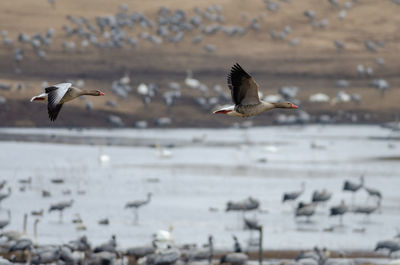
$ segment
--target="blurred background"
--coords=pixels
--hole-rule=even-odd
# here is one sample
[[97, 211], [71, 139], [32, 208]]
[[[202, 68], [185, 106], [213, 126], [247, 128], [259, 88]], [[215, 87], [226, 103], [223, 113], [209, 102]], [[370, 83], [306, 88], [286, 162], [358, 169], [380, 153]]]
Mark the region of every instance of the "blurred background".
[[[270, 251], [269, 258], [294, 258], [300, 250], [316, 247], [332, 250], [333, 256], [368, 258], [378, 263], [400, 256], [399, 227], [400, 221], [399, 136], [400, 0], [246, 0], [178, 1], [174, 0], [130, 1], [87, 0], [83, 1], [43, 0], [0, 1], [0, 185], [0, 223], [4, 222], [1, 243], [5, 250], [21, 238], [29, 238], [39, 250], [41, 244], [60, 245], [85, 235], [94, 246], [110, 244], [119, 251], [138, 246], [149, 246], [156, 240], [175, 247], [190, 244], [201, 246], [212, 235], [215, 248], [223, 251], [234, 250], [233, 234], [244, 252], [257, 253], [259, 225], [264, 228], [263, 249]], [[226, 81], [227, 75], [234, 63], [239, 63], [260, 84], [260, 97], [269, 102], [290, 101], [300, 106], [298, 110], [275, 110], [245, 119], [211, 114], [217, 107], [232, 103]], [[45, 103], [28, 102], [46, 86], [69, 81], [78, 88], [103, 90], [105, 97], [81, 97], [65, 105], [55, 123], [49, 120]], [[19, 231], [20, 237], [11, 238], [4, 235], [8, 231]]]
[[[182, 127], [224, 127], [243, 121], [219, 116], [210, 118], [210, 112], [215, 106], [230, 103], [229, 92], [226, 85], [226, 76], [233, 64], [239, 62], [259, 83], [263, 97], [273, 102], [283, 98], [295, 99], [303, 108], [289, 119], [287, 113], [269, 113], [250, 121], [256, 124], [310, 122], [342, 122], [376, 123], [395, 120], [398, 109], [399, 63], [398, 27], [400, 19], [397, 15], [400, 7], [396, 1], [270, 1], [255, 1], [233, 0], [209, 2], [177, 1], [84, 1], [58, 1], [50, 2], [44, 1], [5, 1], [0, 6], [4, 13], [1, 17], [0, 76], [1, 115], [0, 126], [51, 126], [115, 127], [160, 126], [159, 118], [169, 118], [161, 126]], [[73, 101], [54, 125], [49, 122], [41, 104], [30, 104], [26, 101], [46, 86], [67, 81], [79, 87], [104, 90], [108, 97]], [[187, 76], [196, 79], [198, 83], [188, 83]]]

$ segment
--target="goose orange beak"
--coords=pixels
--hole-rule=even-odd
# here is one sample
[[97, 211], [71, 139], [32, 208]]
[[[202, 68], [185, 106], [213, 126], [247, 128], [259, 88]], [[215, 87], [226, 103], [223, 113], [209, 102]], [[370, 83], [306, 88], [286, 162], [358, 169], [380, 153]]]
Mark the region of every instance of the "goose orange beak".
[[291, 108], [298, 109], [298, 106], [294, 104], [293, 105], [292, 103]]

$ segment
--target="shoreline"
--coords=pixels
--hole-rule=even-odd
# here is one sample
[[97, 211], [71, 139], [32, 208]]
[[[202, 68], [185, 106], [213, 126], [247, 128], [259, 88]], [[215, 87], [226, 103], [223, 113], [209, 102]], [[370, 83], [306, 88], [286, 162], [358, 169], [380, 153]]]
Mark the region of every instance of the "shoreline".
[[[115, 146], [155, 147], [155, 145], [159, 145], [173, 147], [181, 147], [191, 145], [196, 145], [215, 146], [222, 147], [236, 145], [242, 143], [232, 140], [226, 140], [222, 141], [214, 140], [208, 140], [204, 138], [207, 132], [215, 130], [225, 130], [220, 128], [203, 128], [197, 131], [197, 128], [151, 128], [147, 129], [127, 128], [115, 129], [117, 128], [74, 128], [28, 127], [0, 127], [0, 142], [29, 142], [84, 145]], [[253, 127], [251, 129], [260, 130], [269, 128], [274, 129], [288, 127], [301, 127], [316, 126], [326, 127], [331, 126], [335, 127], [350, 126], [379, 126], [379, 124], [369, 125], [370, 124], [352, 125], [347, 124], [329, 125], [312, 124], [308, 125], [281, 125]], [[178, 139], [173, 137], [165, 137], [161, 138], [147, 135], [147, 132], [158, 132], [162, 130], [165, 132], [173, 132], [176, 130], [183, 130], [191, 133], [192, 137]], [[392, 133], [385, 136], [367, 136], [369, 139], [378, 141], [382, 140], [400, 141], [400, 134], [396, 135]], [[285, 145], [285, 142], [275, 142], [265, 141], [260, 144], [266, 144]], [[226, 130], [235, 130], [236, 128], [228, 127]], [[245, 144], [252, 145], [256, 143], [248, 142]], [[257, 142], [258, 146], [261, 142]], [[132, 134], [127, 133], [132, 132]]]

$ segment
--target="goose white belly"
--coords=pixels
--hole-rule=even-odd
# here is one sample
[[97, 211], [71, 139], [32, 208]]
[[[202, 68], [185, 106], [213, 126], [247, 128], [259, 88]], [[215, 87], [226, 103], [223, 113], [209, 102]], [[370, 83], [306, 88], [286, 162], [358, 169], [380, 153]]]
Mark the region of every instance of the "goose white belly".
[[273, 104], [266, 102], [261, 101], [260, 103], [252, 105], [243, 105], [235, 106], [235, 111], [240, 114], [241, 114], [241, 117], [248, 117], [257, 115], [261, 113], [272, 109], [276, 107]]
[[214, 112], [216, 114], [223, 113], [221, 114], [226, 114], [230, 116], [240, 117], [244, 117], [243, 118], [257, 115], [265, 111], [271, 110], [272, 109], [276, 107], [272, 104], [267, 102], [261, 101], [260, 103], [252, 105], [245, 105], [231, 106], [224, 108], [221, 109]]

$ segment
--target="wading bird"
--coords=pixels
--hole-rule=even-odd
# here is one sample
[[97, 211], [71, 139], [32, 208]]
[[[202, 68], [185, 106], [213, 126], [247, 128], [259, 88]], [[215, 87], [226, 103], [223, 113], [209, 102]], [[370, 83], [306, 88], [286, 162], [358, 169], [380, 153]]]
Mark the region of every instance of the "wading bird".
[[147, 199], [145, 200], [140, 200], [129, 202], [125, 205], [125, 208], [132, 208], [134, 209], [135, 217], [135, 224], [137, 224], [138, 220], [138, 208], [147, 204], [151, 201], [152, 192], [147, 194]]

